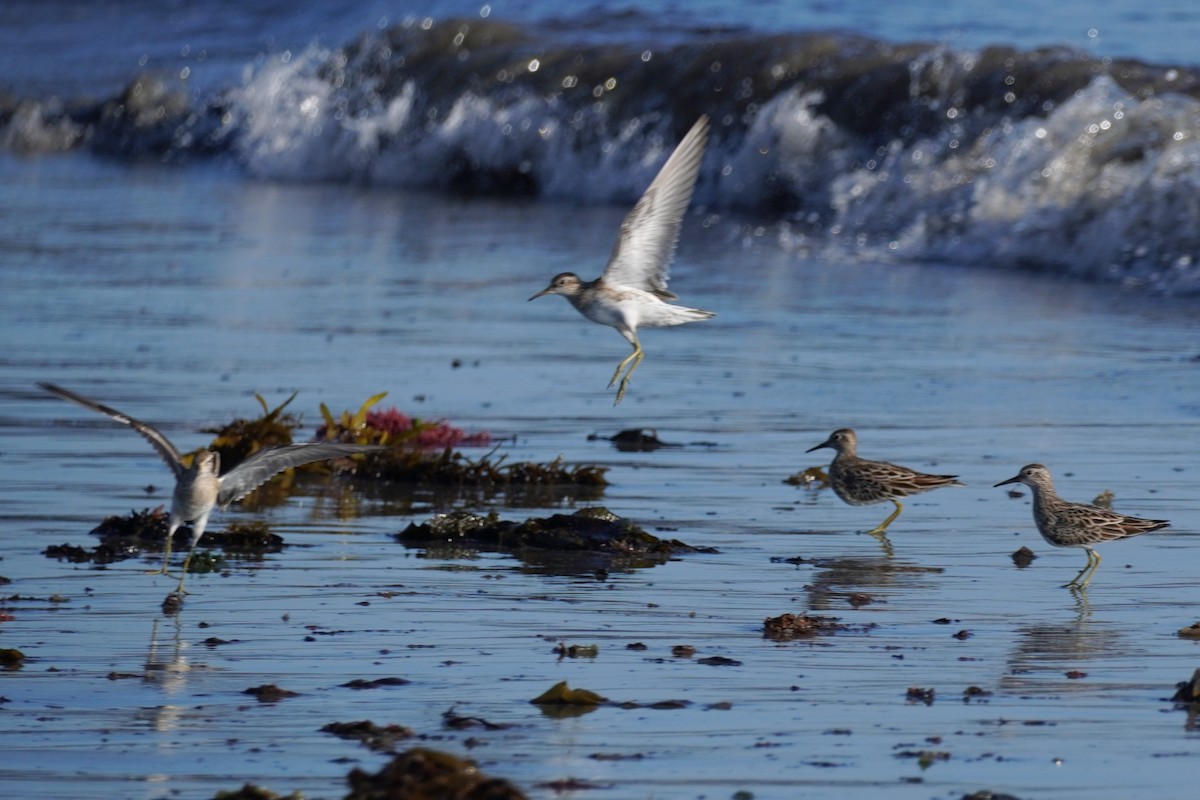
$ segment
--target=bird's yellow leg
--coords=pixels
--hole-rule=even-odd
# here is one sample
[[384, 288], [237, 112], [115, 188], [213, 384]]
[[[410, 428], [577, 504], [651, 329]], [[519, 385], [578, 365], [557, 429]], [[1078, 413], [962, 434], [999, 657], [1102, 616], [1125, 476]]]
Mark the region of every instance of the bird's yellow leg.
[[636, 358], [640, 358], [641, 349], [640, 342], [635, 338], [632, 343], [633, 351], [624, 359], [620, 362], [608, 384], [609, 389], [616, 384], [626, 366]]
[[625, 374], [620, 383], [614, 405], [619, 404], [623, 398], [632, 373], [641, 362], [643, 357], [643, 351], [639, 348], [636, 354], [636, 357]]
[[878, 536], [883, 535], [889, 525], [899, 516], [903, 509], [902, 505], [898, 500], [892, 499], [896, 509], [878, 526], [867, 533]]
[[[1065, 587], [1071, 587], [1076, 586], [1080, 588], [1086, 587], [1092, 576], [1099, 564], [1100, 559], [1097, 553], [1093, 550], [1087, 548], [1087, 562], [1084, 567], [1069, 583], [1062, 585]], [[1079, 580], [1086, 575], [1088, 576], [1081, 584]]]
[[189, 566], [194, 552], [194, 546], [185, 558], [181, 570], [179, 582], [175, 591], [180, 596], [187, 594], [184, 585], [188, 571]]
[[171, 553], [173, 540], [177, 526], [174, 526], [169, 529], [166, 540], [164, 551], [164, 556], [162, 565], [159, 569], [146, 571], [148, 575], [164, 575], [168, 574], [169, 561]]
[[609, 385], [611, 387], [616, 380], [622, 369], [628, 364], [628, 369], [620, 381], [617, 394], [614, 405], [619, 404], [623, 398], [632, 373], [642, 361], [644, 353], [639, 342], [635, 338], [634, 350], [618, 367], [617, 371]]
[[1084, 589], [1088, 584], [1094, 575], [1100, 563], [1101, 559], [1098, 553], [1093, 550], [1088, 550], [1089, 562], [1090, 569], [1087, 573], [1087, 576], [1079, 586], [1080, 589]]

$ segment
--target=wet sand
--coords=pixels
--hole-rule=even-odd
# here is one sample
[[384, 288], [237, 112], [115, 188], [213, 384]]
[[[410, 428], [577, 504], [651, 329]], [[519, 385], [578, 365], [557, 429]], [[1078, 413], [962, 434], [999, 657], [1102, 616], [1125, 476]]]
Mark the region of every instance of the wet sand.
[[[759, 796], [953, 797], [985, 788], [1026, 797], [1184, 796], [1200, 777], [1200, 739], [1167, 699], [1196, 666], [1197, 644], [1175, 634], [1198, 619], [1191, 549], [1200, 518], [1195, 477], [1200, 414], [1195, 303], [958, 265], [827, 264], [780, 253], [765, 232], [731, 219], [690, 218], [670, 285], [684, 303], [719, 312], [713, 321], [644, 335], [645, 357], [620, 408], [603, 385], [628, 348], [616, 333], [584, 321], [564, 302], [524, 300], [564, 268], [592, 278], [603, 265], [624, 210], [465, 200], [326, 187], [253, 184], [219, 170], [130, 169], [68, 156], [39, 162], [0, 158], [0, 210], [6, 223], [0, 318], [6, 348], [0, 382], [0, 574], [8, 578], [0, 642], [27, 654], [23, 669], [0, 673], [0, 781], [19, 797], [206, 797], [249, 781], [279, 792], [341, 798], [351, 766], [376, 770], [385, 757], [319, 731], [327, 722], [365, 720], [410, 726], [426, 745], [466, 755], [538, 798], [555, 795], [544, 783], [572, 778], [606, 789], [577, 795], [615, 798]], [[508, 459], [598, 464], [611, 468], [601, 504], [656, 533], [720, 550], [633, 572], [567, 574], [502, 553], [427, 553], [398, 545], [391, 535], [441, 509], [419, 494], [412, 504], [334, 482], [262, 513], [231, 509], [209, 525], [264, 519], [290, 546], [258, 563], [234, 561], [226, 574], [189, 577], [192, 594], [177, 618], [162, 617], [158, 604], [174, 582], [144, 575], [149, 559], [95, 569], [48, 560], [40, 551], [53, 544], [95, 545], [88, 532], [105, 516], [169, 502], [166, 471], [139, 437], [37, 392], [35, 380], [54, 380], [157, 424], [184, 449], [208, 442], [201, 429], [256, 412], [255, 391], [278, 403], [293, 390], [311, 434], [322, 401], [337, 413], [382, 390], [404, 412], [507, 438]], [[1110, 488], [1121, 512], [1172, 520], [1173, 528], [1102, 548], [1103, 562], [1086, 594], [1059, 588], [1084, 565], [1083, 552], [1050, 549], [1035, 532], [1028, 502], [990, 487], [1032, 460], [1051, 466], [1063, 496], [1083, 502]], [[967, 485], [913, 498], [889, 532], [893, 555], [865, 534], [891, 507], [856, 508], [782, 480], [828, 456], [802, 453], [843, 425], [858, 429], [862, 455], [960, 476]], [[620, 702], [687, 701], [682, 709], [600, 707], [582, 716], [554, 719], [527, 702], [562, 679]], [[836, 616], [849, 630], [783, 644], [762, 638], [763, 618], [791, 612]], [[682, 447], [628, 454], [586, 436], [645, 426]], [[442, 721], [449, 709], [511, 728], [451, 730]], [[271, 705], [241, 693], [269, 682], [300, 694]], [[347, 681], [396, 676], [411, 683], [369, 690], [342, 688]], [[599, 646], [595, 658], [558, 658], [557, 643]], [[556, 508], [505, 508], [502, 496], [491, 507], [516, 520]], [[1039, 558], [1018, 570], [1009, 555], [1024, 544]], [[932, 704], [906, 698], [909, 688], [934, 689]], [[992, 694], [963, 701], [971, 685]], [[740, 665], [701, 664], [716, 655]]]

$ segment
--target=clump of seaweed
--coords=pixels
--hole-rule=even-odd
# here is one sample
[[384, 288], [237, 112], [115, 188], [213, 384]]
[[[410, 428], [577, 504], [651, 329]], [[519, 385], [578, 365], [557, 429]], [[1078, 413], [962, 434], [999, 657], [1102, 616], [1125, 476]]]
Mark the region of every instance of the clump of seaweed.
[[846, 630], [847, 626], [840, 624], [837, 618], [808, 615], [798, 615], [790, 613], [786, 613], [777, 617], [767, 618], [764, 622], [763, 637], [781, 641], [791, 639], [812, 637], [821, 634], [831, 634], [841, 630]]
[[[153, 509], [135, 510], [124, 516], [113, 515], [105, 518], [91, 533], [100, 537], [101, 543], [92, 549], [68, 544], [48, 546], [43, 552], [46, 557], [71, 563], [91, 563], [97, 565], [104, 565], [134, 558], [146, 552], [162, 552], [168, 529], [168, 514], [161, 505]], [[185, 527], [177, 531], [174, 544], [184, 547], [190, 538], [190, 529]]]
[[[71, 563], [88, 563], [103, 565], [137, 557], [146, 553], [158, 553], [164, 549], [170, 515], [160, 506], [152, 509], [135, 510], [124, 516], [109, 516], [90, 532], [100, 538], [100, 544], [91, 549], [68, 544], [48, 546], [43, 552], [44, 556]], [[226, 530], [207, 534], [205, 541], [215, 548], [219, 548], [229, 557], [244, 560], [262, 558], [264, 554], [282, 551], [284, 544], [283, 538], [270, 532], [265, 523], [255, 521], [247, 523], [232, 522]], [[225, 559], [208, 551], [197, 551], [189, 567], [189, 572], [199, 573], [219, 571], [225, 568]], [[175, 534], [173, 546], [181, 548], [189, 545], [192, 532], [190, 526], [182, 526]]]
[[266, 553], [280, 552], [284, 545], [284, 539], [279, 535], [271, 533], [266, 523], [256, 520], [244, 523], [233, 522], [225, 530], [210, 537], [210, 545], [219, 546], [225, 553], [236, 556], [254, 558], [260, 558]]
[[507, 780], [487, 777], [474, 762], [440, 751], [424, 748], [413, 748], [398, 755], [376, 773], [372, 774], [356, 768], [348, 776], [350, 791], [345, 800], [425, 800], [429, 798], [460, 798], [464, 800], [525, 800], [525, 795]]
[[379, 725], [368, 720], [347, 723], [337, 722], [327, 724], [319, 730], [341, 738], [359, 741], [371, 750], [385, 752], [394, 752], [396, 744], [400, 741], [411, 738], [416, 735], [412, 729], [397, 724]]
[[[286, 446], [293, 443], [293, 432], [301, 427], [301, 417], [286, 410], [298, 394], [294, 392], [284, 401], [272, 409], [261, 395], [254, 394], [264, 414], [254, 419], [237, 418], [223, 427], [204, 430], [217, 436], [207, 448], [220, 456], [222, 473], [227, 472], [253, 454], [263, 449]], [[284, 471], [240, 501], [243, 507], [253, 509], [279, 505], [290, 495], [297, 473], [329, 474], [331, 468], [342, 469], [357, 462], [348, 458], [331, 461], [315, 462]]]
[[289, 398], [272, 410], [264, 399], [259, 393], [254, 396], [263, 409], [263, 416], [253, 419], [237, 418], [227, 425], [213, 429], [204, 429], [204, 432], [217, 435], [208, 448], [220, 455], [222, 473], [228, 471], [262, 448], [285, 446], [293, 443], [292, 433], [302, 425], [299, 418], [289, 412], [285, 412], [286, 407], [296, 398], [298, 392], [293, 392]]
[[[169, 516], [162, 505], [140, 511], [133, 510], [126, 516], [113, 515], [104, 518], [98, 526], [92, 530], [91, 534], [99, 536], [102, 540], [114, 539], [132, 540], [138, 543], [156, 543], [160, 545], [164, 544], [169, 525]], [[176, 543], [187, 542], [191, 533], [181, 530], [176, 532]]]
[[7, 670], [18, 670], [23, 666], [26, 656], [23, 652], [15, 648], [0, 648], [0, 668]]
[[460, 446], [480, 446], [491, 442], [488, 432], [469, 434], [442, 421], [430, 422], [408, 417], [395, 409], [378, 412], [371, 410], [387, 393], [380, 393], [367, 399], [356, 412], [344, 411], [337, 419], [324, 404], [320, 407], [324, 423], [317, 433], [318, 438], [352, 443], [389, 445], [389, 450], [374, 454], [356, 469], [358, 476], [375, 480], [440, 486], [501, 488], [518, 487], [604, 487], [606, 468], [594, 466], [567, 467], [560, 458], [546, 464], [519, 462], [506, 464], [504, 455], [496, 456], [497, 447], [474, 460], [453, 448]]
[[830, 487], [830, 480], [828, 474], [822, 467], [817, 466], [813, 466], [805, 469], [784, 479], [783, 483], [818, 490]]
[[601, 488], [607, 485], [605, 474], [608, 468], [586, 465], [573, 467], [565, 465], [560, 457], [546, 464], [527, 462], [505, 463], [505, 456], [495, 457], [495, 449], [480, 458], [472, 459], [448, 447], [439, 454], [430, 454], [420, 450], [406, 449], [392, 450], [376, 455], [368, 465], [374, 479], [442, 486], [467, 486], [504, 488], [573, 486]]
[[344, 411], [336, 420], [326, 405], [322, 403], [320, 409], [324, 422], [317, 432], [317, 439], [364, 444], [382, 444], [420, 450], [437, 450], [462, 446], [487, 446], [491, 441], [491, 435], [485, 431], [470, 434], [441, 420], [426, 421], [408, 416], [394, 407], [380, 411], [372, 408], [388, 394], [383, 392], [368, 398], [356, 412]]
[[247, 782], [240, 789], [232, 791], [218, 791], [213, 800], [305, 800], [301, 792], [294, 792], [288, 795], [284, 796], [267, 789]]
[[[411, 524], [395, 536], [405, 546], [433, 548], [472, 548], [514, 553], [528, 563], [535, 563], [564, 574], [577, 574], [600, 569], [649, 567], [664, 563], [674, 554], [689, 552], [717, 552], [711, 548], [692, 547], [681, 541], [660, 539], [633, 523], [601, 507], [579, 509], [574, 514], [555, 514], [546, 518], [530, 518], [522, 522], [501, 520], [495, 512], [483, 516], [461, 511], [438, 515], [421, 524]], [[558, 558], [547, 558], [545, 553], [558, 553]]]
[[623, 429], [610, 437], [594, 433], [587, 436], [588, 441], [603, 440], [608, 440], [621, 452], [650, 452], [665, 447], [680, 447], [681, 445], [661, 441], [657, 435], [657, 429]]

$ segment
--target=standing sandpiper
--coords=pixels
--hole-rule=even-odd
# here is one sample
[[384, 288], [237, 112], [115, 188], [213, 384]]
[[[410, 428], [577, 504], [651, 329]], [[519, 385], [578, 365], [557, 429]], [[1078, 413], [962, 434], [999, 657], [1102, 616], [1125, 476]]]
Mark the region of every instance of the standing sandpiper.
[[667, 290], [668, 271], [678, 240], [683, 217], [690, 202], [707, 139], [709, 124], [707, 116], [701, 116], [681, 142], [623, 222], [614, 250], [601, 276], [593, 281], [583, 281], [574, 273], [564, 272], [554, 276], [546, 288], [532, 296], [529, 301], [548, 294], [562, 294], [584, 316], [597, 323], [613, 327], [633, 346], [633, 352], [619, 364], [608, 386], [620, 381], [614, 405], [621, 402], [632, 374], [644, 356], [636, 332], [638, 328], [672, 326], [711, 318], [715, 313], [666, 303], [678, 297]]
[[1033, 514], [1036, 526], [1046, 542], [1057, 547], [1083, 547], [1087, 552], [1087, 564], [1065, 587], [1085, 588], [1093, 576], [1101, 560], [1093, 545], [1137, 535], [1167, 527], [1169, 521], [1135, 518], [1087, 504], [1071, 503], [1060, 498], [1055, 491], [1050, 470], [1041, 464], [1031, 464], [1022, 468], [1016, 476], [998, 483], [997, 487], [1020, 482], [1033, 491]]
[[192, 523], [192, 535], [188, 554], [185, 559], [176, 593], [182, 595], [188, 568], [196, 547], [204, 533], [210, 513], [218, 505], [224, 510], [281, 471], [313, 462], [383, 449], [383, 446], [347, 444], [329, 442], [296, 444], [259, 450], [224, 475], [220, 475], [219, 454], [203, 449], [195, 455], [191, 468], [187, 467], [175, 446], [158, 429], [114, 409], [52, 384], [38, 383], [41, 388], [61, 398], [102, 414], [135, 430], [149, 442], [176, 477], [162, 567], [149, 574], [167, 574], [174, 533], [185, 523]]
[[888, 526], [902, 513], [903, 507], [898, 498], [920, 493], [945, 486], [962, 485], [953, 475], [936, 475], [921, 473], [905, 467], [886, 462], [866, 460], [857, 456], [857, 435], [849, 428], [836, 430], [826, 441], [807, 450], [811, 452], [823, 448], [835, 449], [837, 453], [831, 464], [829, 474], [832, 487], [839, 498], [851, 505], [868, 505], [891, 500], [896, 508], [882, 523], [867, 533], [882, 537]]

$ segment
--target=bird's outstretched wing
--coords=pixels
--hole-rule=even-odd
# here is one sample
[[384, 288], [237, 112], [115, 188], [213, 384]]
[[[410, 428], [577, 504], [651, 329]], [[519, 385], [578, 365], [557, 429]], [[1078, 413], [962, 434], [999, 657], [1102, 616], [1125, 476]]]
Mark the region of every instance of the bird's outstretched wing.
[[218, 504], [223, 508], [242, 498], [280, 472], [317, 461], [386, 449], [380, 445], [364, 445], [322, 442], [295, 444], [259, 450], [220, 478]]
[[99, 413], [130, 427], [141, 435], [151, 444], [178, 480], [185, 470], [180, 454], [172, 443], [159, 431], [152, 426], [122, 413], [112, 408], [50, 383], [38, 382], [41, 388], [58, 397]]
[[682, 220], [692, 196], [709, 131], [708, 116], [701, 116], [677, 147], [643, 195], [624, 220], [612, 254], [602, 276], [607, 284], [637, 288], [652, 292], [665, 299], [676, 298], [667, 289], [669, 270], [679, 236]]

